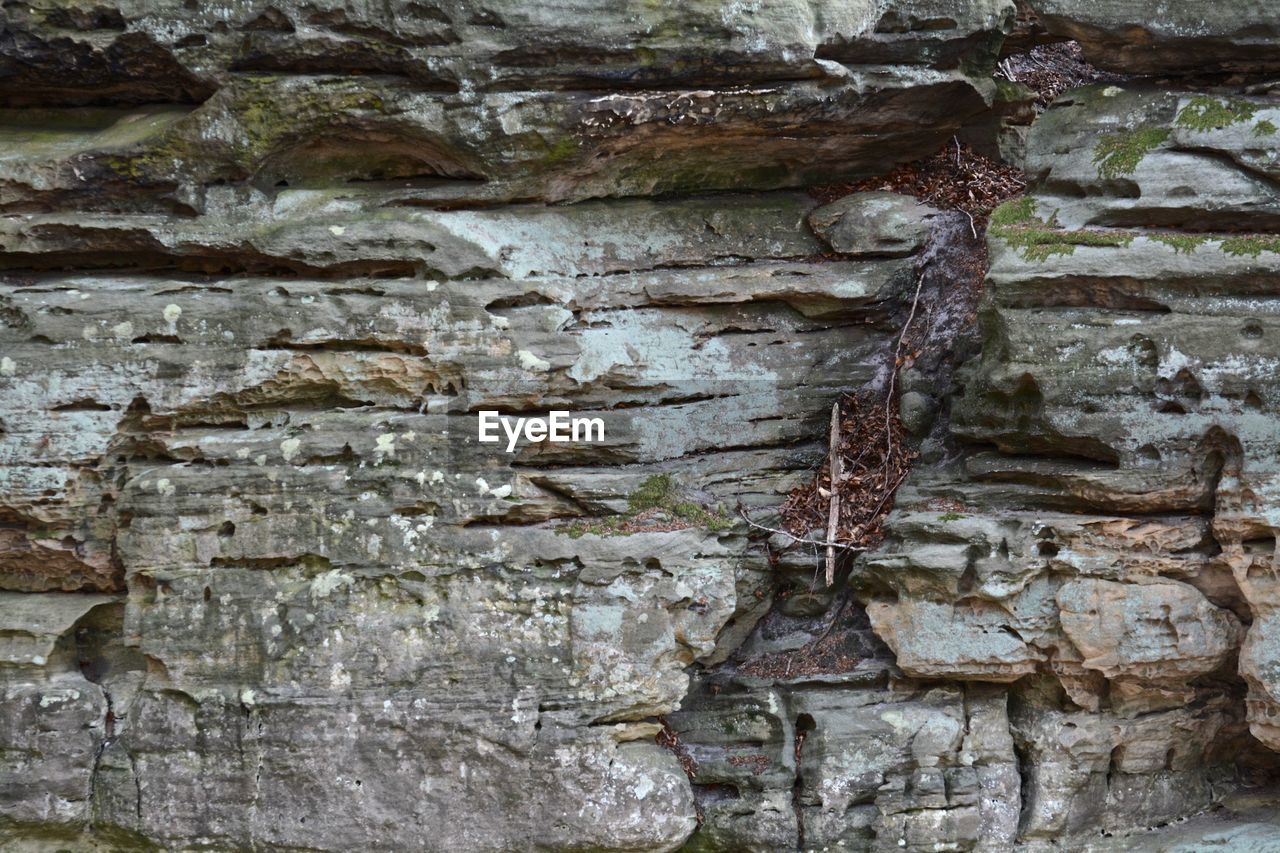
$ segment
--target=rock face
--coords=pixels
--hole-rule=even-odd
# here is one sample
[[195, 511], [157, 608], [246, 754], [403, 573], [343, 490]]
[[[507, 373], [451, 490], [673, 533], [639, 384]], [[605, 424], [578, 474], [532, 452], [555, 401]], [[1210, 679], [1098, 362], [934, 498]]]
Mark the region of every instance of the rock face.
[[[1168, 844], [1251, 843], [1269, 824], [1240, 786], [1268, 779], [1280, 744], [1280, 592], [1274, 573], [1277, 445], [1274, 289], [1280, 277], [1279, 102], [1272, 91], [1093, 85], [1062, 96], [1028, 132], [1029, 193], [994, 214], [982, 317], [966, 271], [981, 259], [980, 223], [898, 192], [856, 192], [852, 182], [995, 129], [1009, 108], [991, 73], [1016, 9], [1005, 0], [734, 4], [238, 2], [30, 2], [8, 4], [0, 45], [0, 845], [6, 849], [579, 850], [984, 850], [1075, 848], [1228, 804], [1241, 825], [1188, 822]], [[859, 388], [897, 405], [920, 458], [875, 549], [842, 557], [837, 587], [821, 588], [815, 539], [771, 531], [773, 510], [822, 463], [831, 402]], [[1263, 5], [1135, 31], [1120, 6], [1041, 2], [1044, 25], [1122, 71], [1269, 72], [1277, 44]], [[529, 419], [556, 410], [599, 423], [598, 441], [482, 440], [482, 411]]]
[[1271, 562], [1277, 434], [1270, 301], [1280, 270], [1274, 100], [1095, 85], [1065, 95], [1031, 128], [1027, 164], [1039, 188], [993, 214], [982, 354], [963, 370], [964, 391], [952, 402], [950, 429], [962, 456], [919, 471], [902, 491], [885, 546], [868, 557], [855, 581], [871, 598], [867, 613], [906, 674], [920, 678], [1009, 683], [1011, 729], [1023, 771], [1020, 838], [1028, 844], [1158, 823], [1197, 811], [1216, 798], [1237, 757], [1276, 748]]
[[1080, 41], [1089, 59], [1100, 67], [1131, 74], [1188, 74], [1251, 73], [1274, 74], [1280, 67], [1275, 47], [1280, 35], [1280, 26], [1273, 0], [1235, 0], [1229, 3], [1209, 3], [1193, 0], [1027, 0], [1050, 34]]
[[127, 196], [116, 204], [205, 208], [200, 197], [211, 184], [312, 184], [329, 190], [351, 181], [410, 178], [427, 185], [408, 193], [424, 204], [775, 188], [881, 172], [899, 161], [922, 155], [985, 112], [996, 90], [986, 73], [1014, 9], [1010, 0], [822, 3], [794, 0], [738, 8], [707, 2], [634, 9], [586, 0], [555, 4], [255, 2], [193, 8], [176, 0], [76, 9], [52, 0], [16, 6], [0, 48], [0, 105], [17, 108], [92, 105], [121, 111], [78, 111], [64, 122], [67, 134], [52, 133], [54, 118], [33, 119], [42, 130], [26, 142], [20, 175], [2, 177], [45, 194], [79, 196], [87, 181], [99, 206], [113, 195]]

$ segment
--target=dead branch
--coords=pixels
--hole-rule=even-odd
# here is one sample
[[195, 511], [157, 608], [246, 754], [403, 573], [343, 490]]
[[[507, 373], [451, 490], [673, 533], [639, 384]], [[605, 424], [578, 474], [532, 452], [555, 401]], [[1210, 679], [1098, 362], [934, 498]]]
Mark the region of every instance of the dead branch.
[[830, 492], [827, 530], [826, 571], [826, 584], [829, 588], [834, 584], [836, 563], [834, 542], [838, 527], [840, 512], [841, 459], [842, 445], [840, 438], [840, 412], [838, 401], [832, 407], [829, 441], [829, 474]]
[[745, 509], [739, 508], [739, 515], [748, 525], [756, 529], [773, 534], [785, 536], [794, 542], [819, 546], [833, 546], [845, 551], [855, 551], [860, 552], [867, 549], [848, 543], [833, 542], [829, 540], [822, 541], [799, 536], [787, 530], [767, 526], [756, 522], [747, 515]]

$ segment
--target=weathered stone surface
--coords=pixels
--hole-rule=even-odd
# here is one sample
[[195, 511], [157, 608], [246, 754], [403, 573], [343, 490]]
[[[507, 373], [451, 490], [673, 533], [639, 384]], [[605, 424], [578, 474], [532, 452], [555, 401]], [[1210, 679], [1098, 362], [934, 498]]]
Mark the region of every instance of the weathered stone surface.
[[[8, 843], [30, 846], [52, 831], [176, 847], [197, 843], [348, 849], [371, 843], [439, 849], [673, 849], [696, 828], [694, 799], [677, 759], [654, 743], [654, 717], [675, 710], [688, 689], [688, 665], [718, 656], [722, 629], [748, 630], [768, 604], [762, 555], [750, 554], [726, 507], [771, 504], [794, 483], [820, 413], [847, 383], [869, 381], [890, 332], [889, 311], [912, 284], [911, 258], [825, 259], [806, 221], [816, 202], [799, 193], [433, 211], [378, 186], [261, 189], [202, 185], [204, 208], [177, 218], [159, 211], [23, 212], [4, 219], [4, 265], [13, 271], [3, 298], [5, 508], [22, 551], [0, 574], [8, 588], [98, 588], [77, 565], [33, 565], [31, 550], [57, 530], [57, 553], [109, 554], [110, 583], [128, 588], [119, 634], [147, 663], [83, 714], [96, 721], [76, 764], [59, 764], [50, 784], [87, 793], [53, 818], [5, 812]], [[598, 444], [479, 447], [475, 412], [483, 407], [525, 413], [559, 407], [603, 418], [607, 438]], [[704, 520], [624, 530], [595, 525], [591, 516], [622, 512], [657, 479], [673, 490], [668, 502], [695, 500]], [[39, 687], [12, 695], [15, 714], [46, 696]], [[225, 162], [213, 151], [193, 164]]]
[[[522, 846], [536, 823], [548, 849], [571, 837], [596, 848], [663, 849], [679, 843], [694, 827], [689, 787], [673, 757], [654, 744], [650, 717], [673, 710], [687, 689], [686, 665], [713, 652], [720, 629], [738, 610], [738, 575], [753, 585], [740, 533], [688, 529], [574, 537], [547, 521], [626, 508], [627, 495], [668, 469], [711, 502], [768, 500], [788, 479], [787, 452], [767, 449], [806, 440], [812, 416], [852, 374], [870, 375], [878, 305], [910, 282], [908, 264], [895, 260], [814, 264], [804, 219], [813, 202], [789, 195], [731, 209], [700, 201], [601, 208], [420, 214], [450, 279], [186, 279], [161, 275], [53, 274], [7, 292], [6, 397], [24, 403], [5, 412], [10, 507], [75, 515], [74, 493], [49, 492], [50, 473], [109, 482], [118, 525], [114, 545], [130, 588], [124, 633], [151, 664], [103, 756], [92, 825], [176, 847], [200, 836], [231, 847], [264, 844], [340, 849], [377, 837], [411, 847], [430, 830], [446, 849]], [[475, 408], [551, 406], [553, 401], [606, 419], [604, 444], [490, 451], [475, 444]], [[284, 222], [261, 252], [330, 272], [331, 247], [282, 235], [305, 220]], [[219, 251], [226, 238], [195, 221], [187, 238], [159, 232], [160, 253]], [[86, 243], [55, 232], [17, 232], [29, 258], [60, 255]], [[322, 217], [304, 228], [348, 240], [353, 259], [376, 239]], [[455, 834], [441, 834], [437, 822], [478, 798], [507, 818], [453, 821]], [[737, 431], [738, 450], [697, 458], [725, 442], [709, 425], [755, 412]], [[652, 225], [602, 240], [609, 216]], [[47, 412], [69, 406], [88, 416], [53, 430]], [[423, 257], [419, 243], [387, 245], [388, 257]], [[693, 261], [705, 269], [676, 274], [661, 268]], [[762, 471], [760, 482], [742, 487], [743, 467]], [[807, 335], [804, 351], [785, 343], [790, 334]], [[415, 805], [416, 789], [434, 791], [428, 805]], [[719, 256], [756, 260], [716, 267]], [[391, 773], [383, 755], [405, 756]]]
[[1092, 85], [1065, 95], [1030, 129], [1026, 164], [1038, 183], [1029, 198], [1009, 203], [992, 217], [983, 354], [964, 369], [963, 393], [951, 402], [949, 429], [960, 454], [917, 471], [900, 492], [885, 543], [854, 570], [874, 629], [896, 651], [897, 665], [913, 677], [1012, 682], [1010, 714], [1023, 780], [1018, 840], [1030, 849], [1048, 849], [1069, 840], [1091, 850], [1098, 831], [1127, 833], [1196, 814], [1231, 791], [1246, 757], [1275, 747], [1271, 562], [1276, 468], [1274, 282], [1280, 274], [1280, 202], [1274, 188], [1273, 98]]
[[797, 677], [766, 680], [744, 677], [712, 694], [694, 694], [670, 721], [681, 738], [689, 740], [689, 755], [696, 765], [695, 790], [704, 822], [691, 849], [775, 850], [783, 847], [932, 850], [940, 844], [959, 849], [1003, 850], [1016, 838], [1018, 776], [1003, 693], [988, 687], [948, 688], [906, 683], [887, 689], [865, 678]]
[[1101, 67], [1132, 74], [1153, 74], [1165, 72], [1196, 74], [1228, 72], [1274, 73], [1280, 66], [1275, 48], [1280, 32], [1273, 3], [1268, 0], [1239, 0], [1229, 3], [1207, 3], [1185, 0], [1166, 2], [1147, 0], [1027, 0], [1051, 34], [1080, 41], [1090, 61]]
[[1021, 837], [1032, 848], [1040, 840], [1053, 844], [1056, 839], [1109, 832], [1128, 833], [1199, 812], [1212, 804], [1216, 779], [1214, 768], [1229, 755], [1229, 747], [1241, 730], [1238, 712], [1220, 698], [1196, 707], [1153, 713], [1134, 720], [1117, 720], [1106, 714], [1069, 713], [1031, 706], [1013, 713], [1013, 733], [1026, 767]]
[[[59, 2], [17, 6], [0, 54], [0, 105], [11, 107], [9, 145], [19, 149], [19, 175], [0, 174], [14, 201], [204, 209], [202, 184], [247, 180], [267, 189], [282, 182], [330, 187], [348, 181], [410, 179], [420, 186], [409, 194], [434, 201], [585, 197], [794, 186], [842, 175], [868, 175], [924, 153], [987, 111], [995, 88], [986, 75], [1014, 9], [1009, 0], [953, 4], [936, 0], [846, 4], [772, 3], [739, 11], [710, 2], [637, 10], [584, 1], [536, 9], [522, 3], [424, 5], [244, 2], [216, 9], [126, 1], [70, 14]], [[32, 111], [87, 103], [113, 109]]]
[[864, 192], [852, 194], [811, 212], [809, 222], [815, 233], [835, 251], [842, 253], [898, 256], [913, 254], [925, 245], [930, 228], [930, 218], [938, 213], [910, 196], [885, 192]]
[[9, 847], [28, 834], [51, 842], [72, 843], [93, 818], [94, 788], [102, 745], [115, 734], [112, 693], [123, 699], [135, 690], [140, 680], [138, 655], [120, 646], [120, 598], [112, 596], [85, 594], [0, 592], [0, 815], [0, 838]]
[[[1209, 72], [1219, 89], [1168, 82], [1085, 87], [1062, 97], [1025, 134], [1032, 195], [993, 218], [980, 354], [967, 275], [981, 223], [886, 192], [836, 196], [835, 187], [993, 130], [1028, 97], [990, 79], [1015, 7], [1008, 0], [636, 5], [236, 0], [232, 2], [11, 2], [0, 38], [0, 846], [6, 849], [851, 850], [975, 851], [1101, 849], [1253, 843], [1272, 826], [1238, 790], [1273, 780], [1280, 743], [1280, 595], [1275, 573], [1280, 205], [1275, 92], [1224, 75], [1274, 72], [1275, 27], [1260, 4], [1208, 10], [1038, 2], [1049, 30], [1080, 37], [1089, 56], [1132, 72]], [[921, 455], [876, 550], [841, 558], [839, 584], [822, 588], [820, 546], [754, 526], [821, 463], [831, 401], [855, 389], [893, 393]], [[477, 442], [479, 410], [525, 417], [563, 409], [605, 424], [598, 443]], [[1177, 822], [1219, 805], [1235, 826]], [[905, 335], [909, 315], [935, 345]]]
[[1066, 582], [1056, 595], [1063, 630], [1083, 656], [1081, 665], [1111, 678], [1123, 677], [1184, 679], [1214, 672], [1238, 646], [1241, 635], [1238, 620], [1230, 613], [1216, 607], [1190, 585], [1174, 582], [1125, 584], [1096, 579], [1083, 579]]
[[1279, 198], [1275, 180], [1280, 173], [1280, 106], [1275, 99], [1235, 94], [1205, 94], [1097, 84], [1068, 92], [1033, 126], [1026, 161], [1027, 171], [1043, 181], [1036, 205], [1045, 217], [1057, 211], [1060, 224], [1073, 228], [1088, 225], [1146, 228], [1172, 227], [1201, 232], [1276, 229]]

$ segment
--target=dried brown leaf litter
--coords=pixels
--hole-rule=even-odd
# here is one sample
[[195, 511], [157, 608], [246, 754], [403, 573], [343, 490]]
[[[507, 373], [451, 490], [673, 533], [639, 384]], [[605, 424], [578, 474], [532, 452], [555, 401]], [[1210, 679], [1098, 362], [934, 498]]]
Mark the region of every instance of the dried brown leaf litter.
[[797, 649], [766, 655], [750, 661], [739, 668], [742, 674], [753, 677], [786, 679], [854, 672], [867, 658], [866, 651], [851, 630], [836, 630], [828, 633]]
[[[834, 540], [842, 546], [863, 549], [879, 541], [883, 519], [891, 507], [894, 493], [909, 471], [916, 454], [907, 444], [898, 413], [880, 399], [865, 395], [846, 397], [841, 403], [840, 438], [841, 481], [834, 486], [841, 496]], [[825, 465], [811, 482], [792, 491], [779, 511], [787, 531], [799, 537], [826, 528], [833, 485], [830, 480], [830, 466]]]
[[1022, 170], [980, 154], [967, 144], [953, 140], [929, 157], [901, 165], [885, 175], [849, 184], [830, 185], [813, 188], [810, 194], [825, 204], [855, 192], [886, 191], [912, 195], [922, 202], [941, 209], [961, 210], [977, 220], [982, 220], [1003, 201], [1024, 191], [1026, 184]]
[[[803, 542], [837, 546], [842, 551], [871, 549], [882, 539], [882, 523], [893, 505], [893, 498], [917, 455], [907, 442], [897, 409], [898, 373], [913, 364], [929, 346], [934, 318], [920, 304], [923, 270], [917, 280], [913, 300], [893, 352], [888, 385], [869, 388], [845, 397], [830, 435], [838, 445], [837, 456], [829, 455], [811, 481], [790, 493], [780, 510], [784, 531]], [[811, 194], [825, 203], [859, 191], [888, 191], [908, 194], [934, 207], [966, 213], [974, 240], [970, 250], [952, 263], [947, 287], [969, 290], [965, 323], [973, 322], [986, 266], [984, 232], [988, 216], [1000, 203], [1025, 191], [1025, 179], [1021, 170], [980, 154], [970, 146], [954, 139], [932, 156], [900, 166], [884, 176], [855, 183], [814, 188]], [[827, 584], [831, 584], [834, 560], [828, 559]]]
[[1069, 89], [1097, 82], [1115, 82], [1127, 79], [1122, 75], [1101, 71], [1085, 61], [1080, 45], [1073, 41], [1039, 45], [1026, 52], [1007, 57], [998, 64], [997, 75], [1011, 82], [1022, 84], [1034, 92], [1036, 106], [1042, 110], [1059, 95]]

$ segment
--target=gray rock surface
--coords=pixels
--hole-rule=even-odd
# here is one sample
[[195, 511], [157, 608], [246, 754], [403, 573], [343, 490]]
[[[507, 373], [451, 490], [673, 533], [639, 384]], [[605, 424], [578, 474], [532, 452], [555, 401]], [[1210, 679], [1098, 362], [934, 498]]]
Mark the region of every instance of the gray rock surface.
[[[910, 677], [1013, 684], [1008, 688], [1011, 730], [1022, 775], [1019, 840], [1030, 849], [1074, 844], [1095, 850], [1097, 832], [1122, 834], [1181, 821], [1217, 803], [1276, 746], [1271, 563], [1275, 531], [1270, 506], [1280, 432], [1275, 431], [1273, 292], [1280, 265], [1269, 119], [1276, 100], [1093, 85], [1064, 95], [1030, 130], [1027, 162], [1038, 185], [1028, 198], [1006, 203], [992, 218], [982, 356], [962, 368], [963, 392], [951, 402], [949, 429], [959, 456], [917, 470], [899, 494], [885, 543], [853, 571], [873, 629], [895, 653], [896, 664]], [[1135, 836], [1125, 844], [1163, 850], [1162, 841]], [[1202, 849], [1179, 833], [1181, 849]]]
[[914, 197], [887, 192], [863, 192], [849, 195], [812, 212], [808, 220], [814, 232], [836, 252], [843, 253], [901, 256], [913, 254], [925, 245], [930, 229], [930, 221], [937, 211], [920, 203]]
[[1274, 46], [1280, 37], [1280, 26], [1272, 0], [1234, 0], [1228, 3], [1210, 3], [1197, 0], [1027, 0], [1050, 34], [1080, 41], [1090, 61], [1101, 67], [1132, 74], [1180, 73], [1200, 75], [1229, 72], [1274, 74], [1280, 65]]
[[[1276, 94], [1250, 76], [1274, 70], [1276, 35], [1264, 4], [1148, 10], [1039, 0], [1049, 31], [1078, 37], [1095, 61], [1136, 73], [1210, 71], [1218, 88], [1099, 85], [1064, 94], [1026, 133], [1030, 195], [994, 216], [981, 324], [965, 274], [978, 225], [904, 195], [839, 189], [1001, 123], [993, 65], [1015, 9], [1007, 0], [719, 4], [244, 2], [10, 2], [0, 37], [0, 848], [22, 851], [77, 850], [1182, 850], [1267, 844], [1280, 735], [1280, 591], [1274, 574], [1277, 365], [1275, 282], [1280, 275]], [[836, 588], [822, 588], [813, 544], [755, 527], [822, 463], [831, 402], [852, 391], [892, 389], [920, 455], [875, 550], [845, 559]], [[599, 443], [477, 442], [481, 409], [521, 418], [565, 409], [605, 424]], [[903, 354], [900, 333], [917, 307], [935, 345]]]

